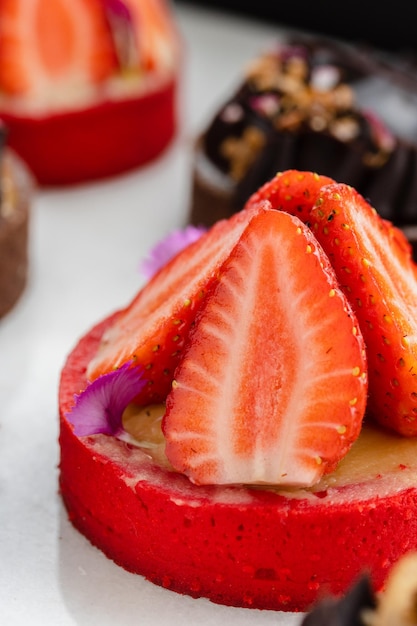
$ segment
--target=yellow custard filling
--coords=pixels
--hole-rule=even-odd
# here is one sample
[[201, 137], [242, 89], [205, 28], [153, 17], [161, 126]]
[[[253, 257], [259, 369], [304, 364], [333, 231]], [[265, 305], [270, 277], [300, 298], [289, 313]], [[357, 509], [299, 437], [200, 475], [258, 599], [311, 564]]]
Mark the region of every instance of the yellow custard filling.
[[[326, 475], [315, 485], [308, 489], [295, 490], [301, 493], [326, 491], [331, 489], [374, 482], [382, 484], [388, 477], [394, 490], [415, 486], [417, 487], [417, 438], [407, 438], [391, 433], [371, 424], [365, 424], [362, 429], [361, 434], [348, 453], [340, 462], [336, 470]], [[141, 407], [131, 404], [126, 409], [123, 416], [123, 426], [127, 433], [134, 439], [136, 444], [147, 452], [159, 466], [171, 468], [170, 464], [165, 454], [165, 442], [161, 427], [165, 408], [163, 404]], [[281, 485], [278, 490], [283, 491]]]

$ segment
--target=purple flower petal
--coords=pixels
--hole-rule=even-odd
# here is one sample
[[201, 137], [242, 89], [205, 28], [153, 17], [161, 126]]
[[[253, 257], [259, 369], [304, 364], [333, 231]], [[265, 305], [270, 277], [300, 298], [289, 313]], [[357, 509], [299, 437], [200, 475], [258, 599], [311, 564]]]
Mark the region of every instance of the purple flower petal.
[[189, 225], [184, 230], [176, 230], [171, 233], [165, 238], [156, 244], [147, 257], [142, 262], [141, 267], [141, 271], [148, 280], [175, 255], [190, 244], [199, 239], [206, 230], [206, 228]]
[[140, 368], [132, 368], [128, 362], [120, 368], [98, 378], [87, 386], [81, 394], [75, 396], [75, 405], [66, 417], [74, 427], [74, 433], [78, 436], [90, 435], [100, 433], [111, 435], [117, 435], [122, 429], [122, 414], [129, 403], [135, 398], [147, 382], [142, 376]]
[[262, 115], [268, 117], [272, 117], [278, 113], [280, 109], [281, 103], [281, 98], [276, 94], [263, 94], [265, 95], [256, 96], [250, 99], [250, 106], [256, 111]]
[[379, 147], [387, 152], [392, 152], [395, 147], [396, 143], [396, 138], [388, 128], [380, 117], [371, 110], [364, 110], [364, 117], [366, 117], [371, 127], [373, 133], [374, 139]]
[[122, 70], [128, 70], [134, 67], [139, 67], [139, 54], [135, 39], [135, 31], [132, 14], [126, 3], [122, 0], [102, 0], [103, 7], [106, 14], [117, 56], [119, 64]]
[[123, 0], [102, 0], [103, 5], [105, 11], [110, 13], [113, 15], [126, 20], [131, 20], [131, 15], [129, 10], [126, 4]]

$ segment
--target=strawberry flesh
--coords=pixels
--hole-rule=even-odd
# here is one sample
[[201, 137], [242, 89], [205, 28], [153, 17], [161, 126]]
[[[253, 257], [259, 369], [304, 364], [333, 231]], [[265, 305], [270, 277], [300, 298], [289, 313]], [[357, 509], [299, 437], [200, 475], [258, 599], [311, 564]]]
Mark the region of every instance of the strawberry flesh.
[[278, 173], [275, 177], [266, 183], [248, 199], [245, 208], [249, 208], [263, 200], [268, 200], [271, 204], [273, 209], [281, 210], [296, 216], [300, 218], [305, 224], [308, 221], [310, 212], [322, 187], [335, 182], [331, 178], [308, 171], [288, 170], [287, 171]]
[[278, 211], [269, 210], [259, 214], [248, 223], [238, 243], [221, 268], [219, 280], [215, 283], [197, 316], [175, 375], [173, 388], [168, 397], [163, 429], [166, 440], [166, 454], [173, 466], [197, 484], [257, 483], [305, 486], [315, 484], [324, 473], [332, 471], [359, 434], [366, 401], [366, 366], [364, 346], [355, 316], [338, 286], [336, 277], [326, 257], [310, 231], [299, 219]]
[[61, 0], [34, 0], [29, 9], [27, 0], [2, 0], [0, 7], [0, 90], [9, 95], [16, 96], [28, 95], [32, 96], [56, 94], [64, 87], [80, 87], [90, 83], [98, 83], [112, 74], [118, 66], [110, 31], [103, 12], [101, 4], [98, 0], [72, 0], [68, 3]]
[[416, 265], [412, 258], [411, 248], [400, 230], [379, 216], [375, 210], [351, 187], [341, 184], [333, 184], [321, 190], [316, 206], [310, 213], [311, 226], [315, 235], [328, 255], [338, 277], [340, 284], [356, 313], [366, 345], [369, 369], [369, 398], [367, 412], [382, 425], [406, 436], [417, 436], [417, 294]]

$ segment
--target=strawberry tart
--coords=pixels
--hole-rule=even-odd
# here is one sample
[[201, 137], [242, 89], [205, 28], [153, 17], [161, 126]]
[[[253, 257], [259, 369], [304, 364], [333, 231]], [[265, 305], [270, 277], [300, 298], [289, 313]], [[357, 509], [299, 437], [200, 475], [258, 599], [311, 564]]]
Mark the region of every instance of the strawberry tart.
[[313, 173], [290, 170], [274, 177], [252, 196], [243, 210], [211, 227], [168, 260], [124, 309], [98, 323], [78, 342], [63, 367], [59, 393], [60, 425], [60, 490], [72, 524], [120, 566], [171, 590], [231, 606], [304, 612], [325, 593], [343, 594], [366, 569], [375, 588], [381, 590], [394, 563], [409, 550], [417, 549], [417, 326], [417, 270], [403, 232], [382, 218], [353, 187]]
[[376, 206], [382, 216], [403, 227], [415, 227], [417, 220], [416, 164], [417, 160], [417, 67], [405, 58], [390, 56], [379, 51], [322, 38], [304, 35], [285, 39], [248, 64], [239, 86], [223, 103], [198, 139], [195, 152], [190, 219], [191, 223], [208, 225], [241, 209], [248, 198], [256, 189], [279, 171], [291, 168], [316, 171], [353, 186]]
[[7, 314], [16, 304], [24, 290], [27, 283], [28, 271], [28, 243], [30, 210], [33, 188], [32, 176], [25, 165], [6, 145], [6, 132], [4, 127], [0, 127], [0, 318]]
[[59, 0], [36, 0], [29, 5], [25, 0], [2, 0], [0, 7], [0, 117], [9, 128], [9, 144], [29, 166], [41, 185], [69, 184], [111, 176], [139, 166], [157, 157], [170, 142], [176, 131], [176, 93], [179, 69], [180, 46], [176, 26], [166, 0]]

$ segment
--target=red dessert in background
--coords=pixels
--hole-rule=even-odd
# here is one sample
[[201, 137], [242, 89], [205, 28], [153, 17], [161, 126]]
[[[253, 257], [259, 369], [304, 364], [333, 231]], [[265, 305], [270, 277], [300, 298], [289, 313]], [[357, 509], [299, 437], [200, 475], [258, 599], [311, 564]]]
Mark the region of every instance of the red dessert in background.
[[117, 564], [167, 588], [227, 605], [293, 611], [305, 610], [326, 593], [342, 594], [367, 570], [375, 589], [381, 589], [393, 565], [404, 553], [417, 547], [416, 381], [416, 267], [403, 233], [387, 222], [352, 188], [309, 172], [288, 171], [263, 186], [242, 211], [217, 224], [162, 266], [126, 308], [98, 324], [79, 341], [64, 366], [60, 387], [60, 489], [72, 523]]
[[0, 117], [9, 128], [9, 144], [28, 164], [40, 184], [67, 184], [114, 175], [143, 164], [156, 157], [171, 142], [176, 130], [176, 91], [179, 68], [179, 39], [173, 18], [165, 0], [77, 0], [70, 2], [59, 0], [36, 0], [29, 8], [24, 0], [4, 0], [0, 6]]

